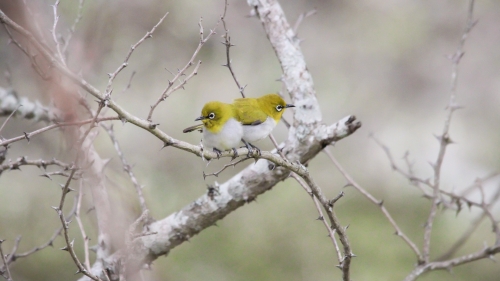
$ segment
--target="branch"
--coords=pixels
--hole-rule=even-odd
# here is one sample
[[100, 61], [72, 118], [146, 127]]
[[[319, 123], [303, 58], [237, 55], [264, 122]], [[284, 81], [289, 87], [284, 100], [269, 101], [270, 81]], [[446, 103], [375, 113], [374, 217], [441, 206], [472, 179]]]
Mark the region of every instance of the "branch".
[[453, 113], [456, 110], [460, 108], [456, 102], [456, 89], [459, 63], [464, 54], [463, 50], [466, 38], [475, 24], [473, 17], [474, 0], [470, 0], [469, 5], [467, 19], [465, 28], [455, 54], [450, 58], [452, 61], [452, 68], [450, 94], [450, 98], [448, 106], [448, 112], [443, 129], [442, 133], [438, 138], [440, 145], [436, 162], [433, 165], [434, 170], [433, 193], [433, 199], [430, 211], [427, 220], [425, 224], [424, 233], [423, 249], [422, 253], [425, 263], [429, 262], [431, 237], [432, 230], [434, 219], [437, 213], [438, 205], [441, 199], [439, 195], [440, 186], [441, 170], [447, 146], [452, 143], [452, 141], [449, 135], [449, 130]]
[[403, 280], [406, 281], [412, 281], [417, 279], [421, 275], [426, 272], [433, 270], [443, 270], [441, 269], [449, 270], [453, 267], [467, 263], [486, 258], [491, 258], [498, 253], [500, 253], [500, 245], [499, 244], [489, 247], [485, 247], [484, 249], [477, 252], [452, 259], [452, 260], [431, 262], [417, 267]]
[[228, 68], [237, 86], [239, 91], [243, 98], [245, 98], [244, 90], [246, 86], [246, 85], [242, 87], [238, 81], [234, 72], [232, 68], [230, 56], [230, 48], [233, 46], [230, 41], [230, 37], [226, 25], [225, 18], [227, 10], [228, 5], [229, 5], [227, 0], [225, 0], [225, 5], [224, 12], [220, 19], [222, 21], [225, 32], [225, 35], [222, 37], [226, 40], [224, 42], [220, 42], [226, 46], [226, 64], [222, 66], [224, 66]]
[[28, 133], [24, 133], [23, 135], [9, 139], [4, 140], [0, 141], [0, 146], [5, 146], [18, 141], [25, 139], [29, 142], [31, 137], [42, 133], [56, 128], [71, 126], [80, 126], [91, 123], [115, 120], [121, 120], [117, 117], [105, 117], [101, 118], [95, 119], [94, 118], [81, 121], [61, 123], [57, 124], [50, 125], [45, 127]]
[[423, 259], [418, 248], [414, 242], [403, 232], [389, 212], [383, 204], [383, 200], [378, 200], [372, 195], [357, 183], [344, 169], [329, 150], [325, 149], [324, 151], [332, 162], [344, 177], [347, 180], [348, 184], [352, 186], [359, 192], [374, 204], [378, 206], [381, 210], [384, 215], [388, 220], [391, 224], [395, 230], [395, 234], [403, 239], [403, 240], [410, 247], [417, 257], [419, 264]]
[[109, 73], [109, 78], [108, 83], [106, 87], [106, 92], [105, 90], [106, 95], [111, 95], [112, 90], [111, 87], [114, 80], [119, 73], [127, 66], [128, 66], [128, 62], [131, 56], [135, 49], [147, 39], [152, 37], [152, 35], [158, 26], [161, 24], [168, 14], [168, 12], [167, 12], [150, 31], [149, 31], [137, 42], [133, 45], [131, 47], [123, 62], [113, 73]]
[[197, 47], [192, 56], [186, 65], [181, 69], [178, 72], [172, 80], [173, 81], [169, 81], [168, 85], [156, 102], [152, 106], [147, 118], [148, 122], [152, 122], [152, 118], [153, 112], [160, 102], [164, 101], [168, 96], [177, 90], [185, 85], [190, 78], [197, 74], [197, 71], [201, 63], [199, 60], [195, 68], [191, 74], [183, 81], [177, 86], [173, 88], [172, 87], [177, 80], [184, 74], [186, 70], [194, 64], [194, 60], [197, 55], [203, 46], [214, 33], [215, 35], [215, 30], [218, 25], [220, 20], [216, 23], [216, 25], [205, 38], [202, 23], [202, 18], [199, 22], [200, 32], [200, 41]]

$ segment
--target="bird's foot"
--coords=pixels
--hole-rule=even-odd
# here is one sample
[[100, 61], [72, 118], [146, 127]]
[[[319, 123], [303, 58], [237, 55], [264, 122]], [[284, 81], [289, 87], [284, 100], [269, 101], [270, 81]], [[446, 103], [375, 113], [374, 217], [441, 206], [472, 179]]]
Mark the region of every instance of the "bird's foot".
[[232, 149], [234, 153], [234, 154], [231, 159], [231, 161], [232, 161], [238, 157], [239, 156], [236, 148], [232, 148]]
[[263, 155], [261, 154], [261, 150], [257, 147], [254, 145], [250, 143], [248, 143], [257, 153], [258, 157], [259, 156]]
[[222, 151], [221, 151], [218, 149], [214, 147], [213, 150], [217, 155], [217, 159], [220, 159], [221, 154], [222, 156]]
[[253, 153], [252, 145], [246, 141], [242, 139], [242, 141], [245, 145], [246, 149], [247, 147], [248, 152], [247, 156], [248, 158], [252, 157]]

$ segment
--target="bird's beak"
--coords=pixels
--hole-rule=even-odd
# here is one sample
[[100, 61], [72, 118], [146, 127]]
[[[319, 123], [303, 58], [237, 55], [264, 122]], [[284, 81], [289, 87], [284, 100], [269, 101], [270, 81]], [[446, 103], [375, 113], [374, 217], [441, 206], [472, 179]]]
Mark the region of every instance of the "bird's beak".
[[294, 107], [296, 106], [292, 104], [287, 104], [286, 103], [285, 108]]
[[206, 119], [206, 117], [205, 116], [201, 116], [197, 118], [196, 117], [195, 121], [198, 121]]

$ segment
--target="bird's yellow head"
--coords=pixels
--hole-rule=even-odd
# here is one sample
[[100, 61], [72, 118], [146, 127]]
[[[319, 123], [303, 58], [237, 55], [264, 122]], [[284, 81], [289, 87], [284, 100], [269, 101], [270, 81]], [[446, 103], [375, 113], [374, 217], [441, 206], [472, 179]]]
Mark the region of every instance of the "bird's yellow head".
[[285, 108], [294, 107], [296, 107], [292, 104], [288, 104], [277, 94], [268, 94], [261, 97], [257, 98], [257, 101], [260, 109], [270, 116], [277, 122], [280, 120], [284, 112]]
[[210, 132], [214, 133], [218, 133], [223, 127], [227, 121], [235, 116], [235, 111], [233, 105], [220, 102], [216, 101], [212, 101], [205, 104], [202, 110], [202, 115], [194, 120], [199, 121], [201, 120], [205, 128], [207, 128]]

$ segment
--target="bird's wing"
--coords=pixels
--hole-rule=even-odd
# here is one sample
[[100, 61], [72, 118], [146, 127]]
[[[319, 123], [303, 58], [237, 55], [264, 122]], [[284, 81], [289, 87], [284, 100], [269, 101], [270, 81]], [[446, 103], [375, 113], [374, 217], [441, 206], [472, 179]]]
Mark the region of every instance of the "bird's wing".
[[257, 103], [253, 100], [249, 99], [245, 99], [235, 99], [234, 102], [238, 116], [239, 121], [244, 125], [252, 125], [250, 126], [258, 125], [266, 121], [268, 116], [263, 111], [259, 109]]
[[196, 130], [200, 130], [198, 131], [202, 132], [203, 124], [197, 124], [199, 125], [195, 125], [187, 128], [183, 130], [183, 133], [186, 133], [191, 132]]

